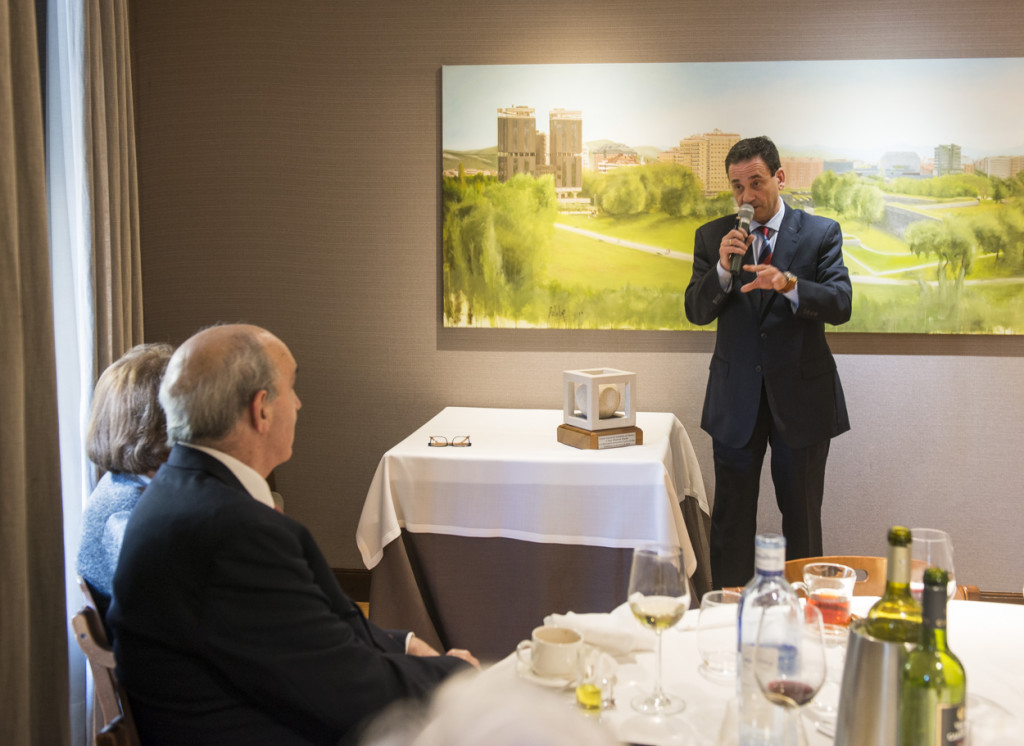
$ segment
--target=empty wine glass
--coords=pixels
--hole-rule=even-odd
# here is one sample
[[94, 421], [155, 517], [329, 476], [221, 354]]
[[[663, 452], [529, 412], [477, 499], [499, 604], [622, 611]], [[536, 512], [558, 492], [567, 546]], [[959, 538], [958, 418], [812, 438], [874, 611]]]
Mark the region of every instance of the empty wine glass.
[[628, 589], [628, 603], [633, 614], [642, 625], [654, 630], [657, 638], [656, 655], [656, 673], [654, 689], [651, 694], [638, 696], [632, 700], [632, 707], [642, 713], [660, 715], [678, 712], [685, 708], [685, 701], [677, 696], [669, 697], [662, 689], [661, 680], [662, 658], [661, 650], [662, 633], [676, 624], [682, 619], [690, 603], [690, 592], [681, 548], [674, 545], [645, 545], [634, 549]]
[[930, 566], [945, 570], [949, 577], [947, 597], [951, 599], [955, 594], [957, 586], [954, 571], [952, 539], [944, 530], [924, 528], [915, 528], [911, 530], [912, 537], [911, 592], [916, 601], [921, 602], [923, 590], [923, 574], [925, 569]]
[[787, 604], [765, 607], [759, 626], [754, 656], [754, 673], [760, 689], [767, 699], [785, 709], [788, 715], [784, 735], [784, 744], [803, 744], [807, 742], [799, 709], [812, 700], [824, 684], [826, 673], [826, 659], [824, 629], [820, 610], [810, 604], [803, 608], [798, 604]]

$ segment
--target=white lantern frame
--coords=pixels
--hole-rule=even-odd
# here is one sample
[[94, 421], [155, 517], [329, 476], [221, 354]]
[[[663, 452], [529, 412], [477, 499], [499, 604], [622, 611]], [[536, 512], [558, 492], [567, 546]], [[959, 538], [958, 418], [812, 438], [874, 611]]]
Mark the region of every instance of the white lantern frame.
[[[636, 373], [609, 368], [596, 368], [592, 369], [563, 371], [563, 415], [564, 423], [584, 430], [593, 431], [619, 428], [634, 427], [636, 423], [637, 377]], [[600, 386], [609, 384], [615, 385], [620, 390], [620, 407], [611, 417], [599, 417], [599, 400]], [[585, 388], [586, 413], [576, 409], [576, 394], [579, 387]]]

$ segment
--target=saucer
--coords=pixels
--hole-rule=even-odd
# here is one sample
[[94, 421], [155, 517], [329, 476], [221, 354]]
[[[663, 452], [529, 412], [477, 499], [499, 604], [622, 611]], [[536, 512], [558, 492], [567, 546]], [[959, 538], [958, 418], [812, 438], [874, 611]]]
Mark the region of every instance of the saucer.
[[522, 653], [524, 660], [520, 659], [516, 659], [516, 672], [519, 677], [532, 683], [551, 688], [563, 688], [568, 686], [576, 679], [573, 677], [565, 676], [545, 677], [539, 675], [532, 670], [529, 663], [531, 655], [528, 649]]

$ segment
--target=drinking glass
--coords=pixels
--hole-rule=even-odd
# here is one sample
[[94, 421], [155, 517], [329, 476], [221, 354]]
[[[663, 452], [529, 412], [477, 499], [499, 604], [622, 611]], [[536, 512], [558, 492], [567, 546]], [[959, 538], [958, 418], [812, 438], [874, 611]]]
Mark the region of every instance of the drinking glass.
[[735, 591], [723, 590], [707, 591], [701, 599], [696, 635], [698, 651], [702, 660], [698, 670], [703, 676], [716, 681], [729, 682], [734, 680], [736, 674], [738, 605], [741, 595]]
[[856, 572], [848, 566], [834, 563], [814, 563], [804, 566], [802, 575], [803, 580], [792, 584], [795, 591], [807, 594], [807, 603], [816, 607], [821, 611], [826, 634], [839, 639], [845, 639], [850, 620], [851, 607], [856, 581]]
[[951, 599], [955, 594], [957, 586], [954, 570], [952, 541], [950, 535], [944, 530], [924, 528], [912, 528], [911, 593], [918, 602], [922, 601], [924, 569], [931, 566], [945, 570], [949, 577], [947, 597]]
[[614, 707], [614, 687], [617, 681], [615, 660], [599, 648], [591, 645], [585, 645], [579, 650], [576, 683], [576, 697], [577, 705], [589, 714], [595, 714], [599, 716], [604, 709]]
[[632, 700], [632, 707], [642, 713], [660, 715], [678, 712], [685, 708], [685, 701], [677, 696], [671, 697], [662, 690], [662, 633], [680, 622], [690, 604], [690, 594], [682, 550], [676, 545], [643, 545], [634, 550], [628, 589], [628, 604], [633, 614], [642, 625], [654, 630], [657, 639], [656, 652], [656, 674], [654, 688], [651, 694], [638, 696]]
[[785, 709], [788, 714], [785, 733], [786, 743], [803, 744], [807, 742], [799, 709], [812, 700], [824, 684], [826, 673], [826, 647], [821, 611], [814, 606], [785, 603], [764, 608], [759, 628], [754, 656], [754, 673], [760, 689], [767, 699]]

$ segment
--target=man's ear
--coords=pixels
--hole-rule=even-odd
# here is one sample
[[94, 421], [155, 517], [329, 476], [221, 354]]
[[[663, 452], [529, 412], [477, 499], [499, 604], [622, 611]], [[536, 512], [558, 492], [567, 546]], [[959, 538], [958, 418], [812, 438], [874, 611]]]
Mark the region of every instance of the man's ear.
[[249, 410], [250, 421], [253, 428], [259, 432], [264, 433], [269, 429], [270, 423], [267, 406], [268, 398], [268, 393], [265, 389], [261, 389], [254, 396], [250, 403]]

